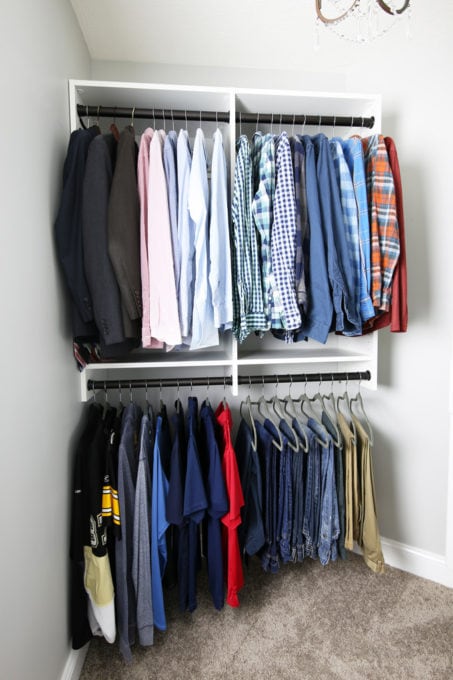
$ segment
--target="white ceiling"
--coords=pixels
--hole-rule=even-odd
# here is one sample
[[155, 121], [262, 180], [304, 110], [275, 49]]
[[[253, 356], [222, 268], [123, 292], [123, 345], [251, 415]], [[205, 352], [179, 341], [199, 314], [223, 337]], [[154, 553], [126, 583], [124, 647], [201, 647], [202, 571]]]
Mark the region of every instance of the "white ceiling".
[[104, 60], [233, 67], [287, 69], [311, 66], [306, 59], [313, 61], [314, 0], [71, 0], [91, 56], [95, 60]]

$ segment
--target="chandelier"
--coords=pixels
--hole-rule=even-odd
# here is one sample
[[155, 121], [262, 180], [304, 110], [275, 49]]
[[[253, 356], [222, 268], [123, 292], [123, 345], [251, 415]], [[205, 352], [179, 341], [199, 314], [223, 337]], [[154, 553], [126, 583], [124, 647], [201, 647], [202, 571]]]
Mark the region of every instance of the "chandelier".
[[[405, 13], [408, 20], [411, 14], [411, 4], [410, 0], [368, 0], [324, 0], [315, 0], [316, 6], [316, 42], [319, 42], [319, 27], [321, 23], [333, 30], [339, 36], [344, 39], [359, 43], [366, 43], [386, 33]], [[409, 26], [406, 32], [409, 36]]]

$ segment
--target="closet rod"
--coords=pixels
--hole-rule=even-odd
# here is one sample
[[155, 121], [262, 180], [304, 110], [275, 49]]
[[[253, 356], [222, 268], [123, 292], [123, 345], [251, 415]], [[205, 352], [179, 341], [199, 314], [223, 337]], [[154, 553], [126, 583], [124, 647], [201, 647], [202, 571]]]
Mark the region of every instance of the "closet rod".
[[[85, 105], [77, 104], [77, 113], [82, 124], [85, 128], [82, 117], [90, 117], [96, 119], [103, 117], [114, 118], [142, 119], [177, 120], [217, 122], [229, 123], [230, 119], [229, 112], [203, 111], [176, 109], [121, 107]], [[375, 117], [301, 114], [254, 113], [242, 112], [236, 112], [236, 123], [242, 123], [288, 125], [331, 126], [374, 128]]]
[[[181, 387], [214, 386], [232, 386], [232, 376], [216, 377], [172, 378], [160, 378], [121, 380], [96, 380], [88, 379], [87, 384], [87, 390], [103, 390], [125, 388], [150, 388]], [[303, 382], [341, 382], [371, 380], [370, 370], [360, 372], [347, 372], [305, 373], [238, 376], [238, 384], [243, 385], [255, 385]]]

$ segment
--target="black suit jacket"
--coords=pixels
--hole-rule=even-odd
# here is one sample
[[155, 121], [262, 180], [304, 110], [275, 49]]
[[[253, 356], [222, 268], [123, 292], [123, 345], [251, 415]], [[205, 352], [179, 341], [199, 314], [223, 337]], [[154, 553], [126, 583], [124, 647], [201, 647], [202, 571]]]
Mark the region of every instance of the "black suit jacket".
[[93, 127], [88, 130], [79, 129], [71, 134], [63, 170], [63, 185], [58, 212], [54, 227], [57, 252], [70, 293], [73, 305], [72, 314], [74, 338], [93, 338], [96, 334], [96, 328], [93, 322], [94, 317], [92, 300], [85, 273], [82, 231], [82, 197], [84, 173], [89, 146], [99, 131], [97, 127]]

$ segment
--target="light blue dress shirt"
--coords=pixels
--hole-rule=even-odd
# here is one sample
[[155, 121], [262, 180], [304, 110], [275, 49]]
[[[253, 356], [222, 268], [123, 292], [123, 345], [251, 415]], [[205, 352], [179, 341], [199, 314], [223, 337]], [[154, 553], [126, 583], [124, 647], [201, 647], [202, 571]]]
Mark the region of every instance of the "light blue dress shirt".
[[179, 288], [177, 289], [179, 310], [179, 317], [183, 344], [190, 345], [192, 324], [193, 290], [194, 263], [195, 251], [195, 226], [190, 216], [189, 207], [189, 195], [190, 177], [192, 158], [187, 130], [180, 130], [177, 143], [178, 206], [178, 237], [180, 253], [180, 267]]
[[203, 131], [198, 127], [195, 137], [189, 185], [188, 205], [190, 216], [194, 226], [195, 260], [195, 275], [192, 320], [192, 338], [190, 346], [191, 350], [214, 346], [219, 344], [219, 335], [214, 323], [214, 312], [209, 282], [208, 259], [209, 240], [208, 228], [209, 194], [206, 151]]
[[209, 282], [211, 290], [215, 327], [224, 330], [232, 329], [233, 314], [231, 262], [229, 224], [228, 213], [229, 213], [226, 163], [221, 130], [217, 129], [212, 137], [214, 142], [211, 166], [210, 223], [209, 230]]
[[159, 415], [156, 421], [156, 434], [153, 455], [152, 488], [151, 515], [151, 567], [152, 589], [152, 601], [154, 624], [159, 630], [167, 630], [164, 602], [162, 580], [166, 566], [167, 558], [166, 531], [169, 525], [166, 518], [166, 500], [168, 492], [169, 483], [162, 466], [161, 456], [169, 445], [169, 439], [168, 424], [163, 422], [163, 417]]
[[178, 189], [176, 164], [177, 142], [177, 136], [176, 131], [172, 130], [167, 133], [164, 144], [163, 158], [167, 187], [172, 246], [173, 250], [173, 260], [175, 277], [176, 291], [179, 289], [180, 263], [181, 258], [179, 245], [178, 232]]
[[358, 208], [360, 251], [367, 284], [367, 291], [370, 295], [371, 287], [371, 258], [370, 231], [365, 166], [362, 142], [361, 138], [351, 138], [346, 140], [342, 140], [342, 145], [345, 159], [351, 172]]

